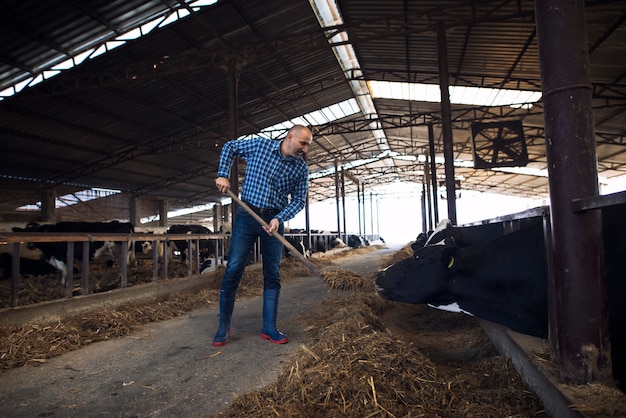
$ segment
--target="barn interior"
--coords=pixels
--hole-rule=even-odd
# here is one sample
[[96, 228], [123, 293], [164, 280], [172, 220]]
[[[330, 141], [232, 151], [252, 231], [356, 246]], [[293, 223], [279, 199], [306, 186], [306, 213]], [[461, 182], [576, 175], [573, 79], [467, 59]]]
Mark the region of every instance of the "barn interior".
[[[217, 208], [230, 203], [214, 186], [221, 147], [227, 140], [262, 135], [280, 140], [294, 122], [310, 126], [315, 136], [306, 158], [310, 168], [309, 200], [315, 203], [337, 199], [338, 194], [353, 195], [394, 183], [413, 184], [417, 193], [438, 199], [437, 188], [446, 189], [447, 197], [440, 205], [450, 205], [458, 189], [550, 200], [542, 79], [535, 4], [529, 0], [475, 1], [389, 1], [185, 0], [47, 1], [4, 1], [0, 8], [0, 117], [0, 222], [10, 225], [29, 222], [130, 220], [137, 224], [168, 226], [167, 215], [188, 210], [215, 226]], [[626, 73], [621, 58], [626, 42], [626, 1], [597, 0], [584, 2], [584, 21], [577, 29], [586, 31], [589, 80], [599, 192], [605, 194], [625, 190]], [[443, 101], [440, 86], [448, 84], [449, 104]], [[238, 170], [240, 184], [245, 169], [242, 163]]]
[[[539, 61], [533, 3], [529, 1], [386, 1], [334, 1], [132, 1], [75, 3], [7, 2], [2, 5], [0, 83], [1, 140], [0, 219], [6, 222], [40, 219], [41, 204], [55, 197], [55, 220], [93, 220], [130, 219], [129, 198], [139, 202], [133, 215], [147, 222], [159, 215], [159, 208], [204, 210], [211, 219], [213, 204], [225, 201], [214, 185], [221, 146], [229, 139], [263, 135], [280, 139], [295, 121], [312, 126], [315, 138], [308, 154], [311, 202], [335, 199], [335, 171], [342, 172], [342, 188], [348, 195], [396, 182], [414, 184], [419, 194], [424, 183], [445, 187], [442, 105], [439, 92], [443, 32], [449, 90], [454, 182], [446, 185], [451, 188], [542, 198], [549, 197]], [[625, 42], [624, 3], [619, 1], [586, 1], [585, 10], [599, 183], [602, 190], [616, 191], [616, 183], [626, 173], [624, 145], [624, 70], [620, 60]], [[427, 170], [432, 160], [436, 170]], [[478, 131], [477, 122], [487, 124]]]

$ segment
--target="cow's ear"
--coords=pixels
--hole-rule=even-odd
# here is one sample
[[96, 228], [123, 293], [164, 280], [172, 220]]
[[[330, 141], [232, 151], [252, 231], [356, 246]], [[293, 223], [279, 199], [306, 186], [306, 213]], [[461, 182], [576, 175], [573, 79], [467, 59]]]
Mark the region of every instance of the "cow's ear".
[[457, 266], [455, 266], [456, 262], [455, 258], [456, 254], [456, 247], [452, 246], [447, 246], [442, 250], [441, 263], [442, 267], [447, 270], [451, 270]]

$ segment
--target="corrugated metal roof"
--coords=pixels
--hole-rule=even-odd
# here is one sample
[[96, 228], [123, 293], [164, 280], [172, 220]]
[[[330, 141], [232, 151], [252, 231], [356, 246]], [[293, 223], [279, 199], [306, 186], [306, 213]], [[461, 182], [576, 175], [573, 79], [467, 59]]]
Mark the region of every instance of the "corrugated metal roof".
[[[16, 206], [36, 202], [44, 185], [75, 191], [81, 187], [103, 187], [169, 201], [172, 207], [215, 201], [218, 196], [213, 185], [221, 145], [232, 136], [229, 121], [228, 61], [234, 59], [240, 69], [238, 84], [239, 122], [236, 135], [249, 135], [276, 124], [355, 97], [309, 2], [285, 0], [229, 0], [199, 9], [187, 9], [187, 2], [146, 0], [44, 2], [27, 0], [3, 2], [0, 12], [0, 91], [145, 23], [158, 16], [165, 18], [176, 8], [192, 12], [188, 16], [123, 45], [0, 102], [0, 189], [3, 193], [0, 214], [9, 215]], [[438, 83], [437, 29], [445, 28], [450, 85], [541, 90], [533, 1], [409, 1], [337, 0], [344, 22], [338, 29], [346, 31], [356, 53], [362, 77], [356, 72], [346, 75], [369, 80]], [[392, 154], [383, 158], [367, 117], [360, 113], [314, 127], [315, 137], [308, 156], [312, 173], [333, 169], [336, 161], [349, 167], [347, 193], [357, 190], [351, 179], [359, 179], [367, 188], [395, 180], [423, 182], [423, 162], [397, 157], [426, 155], [428, 148], [428, 125], [433, 123], [438, 156], [442, 154], [440, 104], [373, 98], [377, 114]], [[600, 175], [608, 178], [626, 174], [624, 147], [626, 85], [621, 57], [626, 44], [625, 1], [596, 1], [585, 4]], [[540, 102], [531, 109], [493, 108], [465, 105], [451, 105], [455, 158], [472, 161], [470, 126], [473, 121], [523, 120], [531, 168], [546, 169], [542, 108]], [[455, 172], [463, 188], [546, 198], [548, 194], [546, 177], [458, 167]], [[328, 177], [311, 181], [312, 200], [335, 198]]]

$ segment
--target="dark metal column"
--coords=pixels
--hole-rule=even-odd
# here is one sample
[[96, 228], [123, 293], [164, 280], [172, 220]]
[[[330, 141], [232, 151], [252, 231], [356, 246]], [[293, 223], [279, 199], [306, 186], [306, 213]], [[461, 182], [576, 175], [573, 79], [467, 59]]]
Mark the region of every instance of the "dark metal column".
[[52, 187], [46, 187], [42, 190], [41, 197], [41, 201], [42, 203], [40, 215], [40, 222], [56, 223], [56, 190]]
[[362, 229], [362, 225], [361, 206], [360, 185], [361, 184], [357, 182], [356, 184], [357, 188], [357, 198], [358, 218], [358, 223], [359, 227], [358, 229], [359, 235], [365, 235]]
[[[420, 200], [421, 205], [422, 219], [422, 232], [426, 233], [429, 229], [427, 220], [429, 216], [427, 209], [427, 190], [426, 187], [427, 181], [424, 177], [422, 184], [422, 192]], [[430, 198], [428, 198], [428, 201], [430, 201]], [[425, 174], [427, 171], [425, 169]]]
[[[433, 215], [432, 220], [434, 220], [434, 225], [431, 223], [430, 227], [439, 224], [439, 215], [437, 189], [437, 177], [435, 156], [434, 133], [433, 124], [428, 124], [429, 140], [430, 176], [432, 187], [432, 191], [429, 192], [432, 196], [432, 202], [433, 204], [432, 209]], [[425, 169], [429, 169], [426, 166]]]
[[370, 218], [371, 226], [371, 231], [372, 237], [374, 234], [374, 221], [373, 202], [373, 192], [370, 191], [370, 210], [371, 220]]
[[448, 219], [455, 225], [457, 224], [455, 183], [454, 164], [453, 143], [451, 119], [451, 110], [449, 94], [447, 51], [447, 43], [445, 29], [443, 22], [439, 22], [438, 27], [438, 37], [437, 35], [438, 44], [439, 80], [441, 96], [442, 131], [443, 137], [444, 165], [446, 180], [446, 187], [448, 211]]
[[341, 194], [342, 207], [343, 217], [343, 229], [345, 236], [346, 244], [347, 242], [347, 217], [345, 194], [345, 171], [343, 168], [341, 171], [341, 188], [340, 186]]
[[[230, 139], [236, 139], [238, 136], [238, 125], [239, 121], [238, 116], [238, 85], [240, 73], [241, 70], [238, 61], [235, 57], [231, 57], [228, 61], [227, 77], [228, 83], [229, 113], [229, 117]], [[231, 189], [237, 195], [239, 191], [239, 177], [238, 179], [239, 169], [238, 158], [235, 158], [231, 167], [230, 180]], [[237, 204], [234, 200], [232, 203], [232, 211], [233, 223], [235, 219], [237, 211]]]
[[556, 327], [558, 340], [561, 379], [575, 383], [610, 380], [611, 368], [603, 261], [603, 246], [600, 211], [572, 213], [572, 199], [598, 196], [597, 160], [592, 106], [583, 0], [536, 0], [535, 5], [544, 110], [545, 135], [550, 189], [552, 236], [554, 255], [554, 278], [555, 300], [550, 300], [550, 310], [556, 310]]
[[334, 163], [335, 167], [334, 179], [335, 181], [335, 195], [336, 205], [337, 225], [337, 229], [338, 239], [342, 237], [341, 229], [340, 204], [339, 195], [340, 197], [339, 188], [339, 183], [338, 162], [336, 159]]
[[362, 200], [362, 204], [363, 208], [362, 207], [363, 219], [363, 235], [366, 235], [366, 206], [365, 208], [366, 202], [365, 193], [365, 189], [364, 184], [361, 189]]
[[169, 202], [166, 200], [159, 200], [159, 220], [158, 225], [164, 227], [168, 226], [168, 220]]

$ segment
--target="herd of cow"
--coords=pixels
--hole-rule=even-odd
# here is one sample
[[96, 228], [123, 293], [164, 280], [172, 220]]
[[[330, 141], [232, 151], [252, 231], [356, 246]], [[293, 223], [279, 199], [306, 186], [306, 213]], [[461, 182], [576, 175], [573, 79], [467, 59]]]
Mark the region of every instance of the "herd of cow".
[[[100, 241], [90, 240], [87, 247], [89, 262], [104, 263], [110, 266], [118, 262], [125, 256], [127, 263], [132, 263], [139, 254], [146, 255], [153, 251], [152, 235], [146, 233], [146, 239], [137, 239], [134, 226], [127, 222], [111, 221], [113, 222], [63, 222], [52, 224], [29, 223], [24, 228], [14, 227], [11, 231], [43, 234], [51, 233], [98, 234], [132, 234], [135, 240], [130, 242], [124, 252], [123, 245], [124, 241]], [[24, 276], [40, 276], [60, 273], [63, 285], [67, 274], [68, 247], [66, 242], [30, 242], [20, 245], [19, 273]], [[311, 239], [307, 239], [307, 234], [301, 230], [291, 230], [286, 236], [292, 245], [306, 255], [316, 252], [324, 252], [328, 249], [346, 245], [336, 235], [330, 232], [315, 231]], [[194, 239], [194, 256], [196, 248], [201, 264], [200, 273], [211, 265], [211, 259], [223, 250], [218, 244], [219, 238]], [[168, 257], [178, 258], [185, 263], [191, 253], [188, 240], [174, 239], [168, 242]], [[204, 225], [171, 225], [165, 232], [169, 235], [192, 234], [210, 235], [214, 233]], [[9, 244], [1, 244], [0, 249], [0, 268], [4, 279], [11, 277], [13, 264], [12, 249]], [[73, 250], [73, 259], [82, 262], [85, 258], [83, 245], [76, 243]], [[370, 244], [361, 237], [349, 235], [349, 244], [354, 248]], [[158, 257], [163, 257], [163, 246], [160, 242], [157, 249]], [[229, 229], [225, 227], [220, 233], [228, 233]]]

